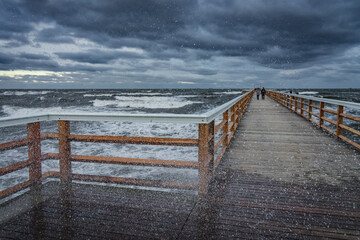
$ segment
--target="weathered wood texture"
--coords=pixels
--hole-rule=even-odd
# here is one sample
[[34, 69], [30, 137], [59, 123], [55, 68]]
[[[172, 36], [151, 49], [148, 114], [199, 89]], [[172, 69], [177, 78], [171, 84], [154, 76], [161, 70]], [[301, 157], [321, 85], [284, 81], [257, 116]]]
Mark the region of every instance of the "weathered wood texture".
[[42, 202], [0, 224], [0, 239], [173, 239], [360, 239], [360, 182], [359, 153], [336, 139], [328, 136], [304, 119], [269, 99], [263, 100], [253, 99], [244, 118], [235, 133], [226, 153], [214, 173], [214, 177], [205, 196], [140, 190], [129, 190], [111, 187], [71, 184], [72, 188], [66, 191], [60, 189], [49, 195], [45, 189], [55, 190], [54, 183], [50, 186], [44, 185]]
[[[359, 139], [360, 131], [359, 131], [350, 126], [353, 124], [347, 126], [343, 124], [343, 119], [345, 118], [351, 121], [359, 123], [360, 119], [359, 117], [347, 114], [344, 114], [344, 107], [340, 105], [337, 105], [338, 110], [336, 111], [329, 108], [328, 103], [325, 104], [326, 100], [322, 101], [309, 100], [302, 98], [299, 101], [297, 97], [290, 96], [283, 93], [268, 91], [267, 95], [274, 100], [317, 125], [321, 128], [350, 144], [356, 148], [360, 150], [360, 143], [355, 139]], [[335, 117], [337, 121], [330, 119]], [[345, 135], [343, 135], [343, 130], [345, 130]], [[312, 110], [315, 109], [316, 113]], [[304, 108], [304, 105], [308, 107]], [[314, 115], [315, 119], [312, 119]], [[307, 115], [304, 114], [305, 111]]]

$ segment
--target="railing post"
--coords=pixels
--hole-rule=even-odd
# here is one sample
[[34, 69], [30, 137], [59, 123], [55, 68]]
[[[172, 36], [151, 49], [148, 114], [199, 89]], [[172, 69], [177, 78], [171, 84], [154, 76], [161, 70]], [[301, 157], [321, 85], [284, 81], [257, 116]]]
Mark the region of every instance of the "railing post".
[[41, 152], [40, 131], [40, 122], [34, 122], [36, 123], [31, 123], [27, 124], [27, 135], [30, 142], [28, 145], [28, 157], [31, 163], [31, 164], [29, 168], [29, 180], [31, 181], [32, 185], [33, 186], [41, 184], [42, 171], [41, 166]]
[[323, 118], [324, 116], [324, 102], [320, 102], [320, 110], [319, 117], [320, 115], [319, 120], [319, 126], [321, 129], [324, 122]]
[[228, 134], [229, 128], [228, 130], [229, 124], [228, 122], [229, 118], [228, 110], [226, 110], [223, 114], [223, 120], [225, 120], [225, 124], [222, 130], [222, 133], [225, 137], [223, 143], [223, 148], [227, 148], [228, 144]]
[[236, 111], [237, 119], [236, 123], [239, 124], [241, 115], [241, 112], [242, 102], [239, 101], [236, 105]]
[[298, 107], [297, 97], [294, 98], [295, 109], [295, 113], [297, 113]]
[[214, 121], [210, 122], [212, 123], [206, 124], [199, 124], [199, 137], [198, 156], [199, 170], [198, 168], [199, 178], [199, 189], [198, 191], [199, 195], [205, 195], [208, 189], [208, 185], [212, 177], [213, 172], [214, 158]]
[[291, 96], [288, 96], [287, 102], [288, 101], [287, 107], [290, 109], [291, 105]]
[[343, 106], [339, 105], [338, 104], [337, 118], [337, 122], [336, 137], [339, 138], [342, 134], [342, 129], [340, 125], [343, 124], [343, 115], [342, 117], [343, 110]]
[[301, 116], [305, 117], [304, 116], [304, 98], [301, 98], [301, 102], [300, 107], [301, 108], [300, 112]]
[[312, 118], [312, 100], [308, 100], [308, 120], [311, 120]]
[[58, 121], [59, 143], [59, 151], [60, 173], [60, 179], [62, 183], [67, 183], [71, 182], [71, 174], [72, 174], [70, 157], [71, 153], [71, 147], [69, 139], [68, 140], [70, 133], [70, 125], [69, 121]]
[[[231, 118], [230, 123], [231, 121], [231, 129], [230, 127], [231, 136], [235, 131], [235, 107], [233, 106], [229, 109], [231, 109]], [[228, 139], [229, 141], [232, 139]]]

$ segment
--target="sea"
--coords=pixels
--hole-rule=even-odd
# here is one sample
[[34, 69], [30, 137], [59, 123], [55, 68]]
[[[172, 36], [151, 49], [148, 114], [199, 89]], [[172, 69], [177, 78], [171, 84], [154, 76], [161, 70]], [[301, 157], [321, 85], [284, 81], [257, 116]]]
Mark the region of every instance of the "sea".
[[[204, 113], [240, 95], [243, 89], [133, 89], [53, 90], [49, 89], [35, 90], [14, 89], [8, 90], [2, 89], [0, 93], [0, 118], [17, 117], [50, 113], [140, 113], [153, 113], [194, 114]], [[71, 134], [153, 137], [198, 138], [197, 124], [167, 123], [102, 122], [84, 122], [71, 121]], [[83, 143], [71, 142], [71, 154], [102, 156], [140, 158], [170, 160], [197, 161], [197, 147], [160, 146], [125, 144], [93, 143]], [[72, 162], [73, 173], [107, 176], [196, 183], [198, 175], [196, 169], [182, 169], [86, 163], [80, 163]], [[311, 96], [341, 100], [360, 103], [360, 89], [297, 89], [292, 92]], [[27, 159], [27, 146], [0, 152], [0, 168]], [[0, 143], [26, 138], [26, 125], [17, 126], [0, 128]], [[0, 177], [0, 191], [28, 179], [28, 168], [20, 170]], [[58, 142], [54, 140], [43, 140], [41, 147], [42, 153], [58, 153]], [[42, 172], [59, 171], [59, 160], [47, 160], [42, 163]], [[41, 122], [41, 133], [52, 132], [57, 132], [57, 122]], [[345, 109], [345, 112], [360, 117], [360, 109]], [[360, 131], [359, 123], [348, 121], [346, 124]], [[353, 137], [353, 141], [360, 142], [359, 137]], [[288, 91], [288, 89], [277, 89], [281, 91]]]

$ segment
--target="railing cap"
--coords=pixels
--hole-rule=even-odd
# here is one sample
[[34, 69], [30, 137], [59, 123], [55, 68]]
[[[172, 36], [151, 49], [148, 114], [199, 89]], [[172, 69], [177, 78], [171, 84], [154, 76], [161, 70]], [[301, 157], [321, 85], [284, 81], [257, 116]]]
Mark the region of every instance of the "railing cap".
[[349, 102], [340, 100], [337, 100], [325, 98], [314, 97], [303, 95], [297, 94], [293, 94], [276, 91], [272, 91], [274, 92], [287, 95], [301, 98], [315, 101], [327, 103], [336, 105], [340, 105], [346, 107], [358, 109], [360, 109], [360, 103]]
[[65, 120], [72, 121], [118, 121], [125, 122], [123, 121], [138, 122], [157, 122], [180, 123], [189, 123], [191, 124], [208, 123], [214, 120], [217, 116], [221, 114], [232, 106], [237, 102], [249, 94], [250, 92], [244, 94], [220, 106], [203, 114], [127, 114], [105, 113], [51, 113], [40, 115], [27, 116], [19, 117], [12, 117], [0, 118], [0, 127], [5, 127], [17, 125], [30, 123], [40, 121]]

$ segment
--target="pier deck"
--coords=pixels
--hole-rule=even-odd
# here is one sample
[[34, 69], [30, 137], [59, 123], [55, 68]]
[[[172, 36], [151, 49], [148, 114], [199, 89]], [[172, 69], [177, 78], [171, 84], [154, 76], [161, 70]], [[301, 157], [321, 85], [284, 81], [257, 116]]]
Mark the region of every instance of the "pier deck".
[[50, 182], [43, 185], [41, 190], [31, 191], [1, 207], [0, 239], [110, 239], [227, 239], [231, 238], [262, 239], [277, 239], [281, 238], [300, 239], [332, 238], [341, 239], [360, 239], [360, 156], [358, 151], [327, 135], [299, 116], [269, 99], [257, 101], [255, 97], [251, 103], [215, 174], [207, 195], [203, 197], [186, 193], [170, 193], [144, 190], [126, 189], [73, 183], [70, 190], [62, 191], [58, 182]]

